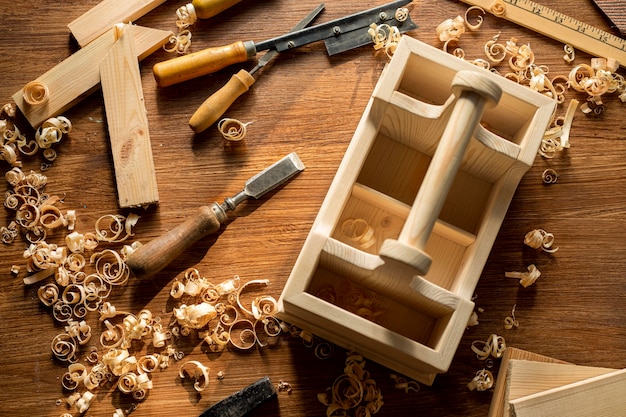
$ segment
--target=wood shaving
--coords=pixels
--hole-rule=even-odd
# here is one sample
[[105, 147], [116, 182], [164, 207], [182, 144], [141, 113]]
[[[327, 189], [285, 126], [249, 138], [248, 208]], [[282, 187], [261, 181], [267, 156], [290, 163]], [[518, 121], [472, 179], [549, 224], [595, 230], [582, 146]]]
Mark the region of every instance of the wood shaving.
[[527, 266], [528, 272], [505, 272], [505, 277], [519, 279], [519, 283], [525, 288], [535, 283], [541, 274], [534, 264]]
[[557, 251], [558, 247], [553, 248], [554, 240], [554, 235], [551, 233], [549, 233], [542, 229], [534, 229], [526, 234], [524, 240], [524, 244], [532, 248], [537, 249], [541, 249], [546, 252], [553, 253]]
[[516, 305], [514, 305], [511, 312], [511, 316], [507, 316], [504, 320], [504, 328], [508, 330], [512, 329], [514, 326], [515, 328], [519, 327], [519, 322], [515, 317], [515, 315]]
[[232, 141], [238, 141], [242, 140], [245, 136], [247, 132], [247, 126], [253, 122], [244, 123], [236, 119], [230, 118], [222, 118], [218, 123], [217, 127], [225, 140]]
[[417, 392], [420, 390], [420, 385], [416, 381], [412, 380], [407, 380], [406, 378], [393, 374], [389, 375], [394, 382], [394, 389], [402, 390], [406, 393], [409, 393], [410, 391]]
[[495, 358], [501, 358], [506, 348], [505, 338], [496, 334], [491, 334], [486, 341], [478, 340], [473, 341], [471, 345], [471, 349], [477, 356], [479, 360], [486, 360], [492, 356]]
[[478, 371], [472, 380], [467, 386], [470, 391], [476, 390], [479, 391], [485, 391], [493, 387], [494, 379], [492, 374], [489, 370], [483, 369]]
[[547, 169], [543, 171], [542, 176], [542, 181], [547, 184], [549, 184], [556, 183], [558, 179], [558, 175], [556, 171], [553, 169]]

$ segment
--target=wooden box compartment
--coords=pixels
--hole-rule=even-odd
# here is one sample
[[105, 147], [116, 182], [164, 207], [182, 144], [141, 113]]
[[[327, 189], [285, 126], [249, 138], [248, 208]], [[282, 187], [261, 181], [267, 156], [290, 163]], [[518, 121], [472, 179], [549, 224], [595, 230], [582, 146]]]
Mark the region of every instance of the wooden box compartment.
[[[280, 317], [346, 348], [355, 350], [397, 371], [430, 385], [436, 374], [447, 371], [473, 308], [471, 297], [519, 181], [532, 164], [554, 108], [552, 100], [420, 42], [405, 36], [377, 84], [317, 217], [279, 300]], [[484, 111], [470, 138], [438, 213], [432, 213], [434, 224], [423, 249], [433, 261], [423, 274], [413, 262], [388, 254], [387, 243], [403, 239], [403, 231], [420, 207], [418, 195], [437, 191], [422, 188], [441, 140], [451, 120], [458, 99], [450, 90], [456, 76], [461, 71], [478, 71], [498, 86], [502, 93], [498, 104]]]

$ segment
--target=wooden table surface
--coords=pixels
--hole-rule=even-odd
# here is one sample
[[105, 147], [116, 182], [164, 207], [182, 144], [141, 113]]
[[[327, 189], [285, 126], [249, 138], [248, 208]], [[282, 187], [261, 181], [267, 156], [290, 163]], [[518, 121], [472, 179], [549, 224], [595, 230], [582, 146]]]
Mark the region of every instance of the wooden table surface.
[[[267, 199], [244, 203], [221, 232], [201, 240], [155, 278], [146, 282], [131, 278], [126, 286], [115, 288], [108, 300], [119, 310], [136, 313], [145, 307], [168, 323], [177, 302], [169, 297], [170, 282], [192, 266], [215, 284], [239, 274], [243, 282], [258, 279], [271, 280], [264, 293], [278, 298], [387, 59], [368, 46], [328, 58], [323, 44], [317, 43], [281, 54], [225, 115], [250, 123], [245, 140], [235, 145], [226, 143], [214, 127], [196, 136], [187, 126], [188, 119], [203, 100], [226, 82], [234, 71], [254, 66], [251, 62], [171, 87], [157, 88], [151, 66], [173, 56], [160, 49], [140, 64], [160, 198], [160, 206], [132, 211], [141, 215], [133, 238], [144, 243], [179, 224], [199, 205], [221, 200], [239, 191], [250, 176], [288, 153], [297, 151], [307, 169]], [[484, 340], [492, 333], [503, 335], [508, 345], [582, 365], [626, 368], [626, 311], [623, 298], [626, 288], [626, 137], [625, 104], [610, 94], [604, 98], [606, 112], [593, 118], [576, 112], [570, 138], [571, 147], [549, 160], [540, 156], [521, 182], [475, 291], [480, 324], [467, 329], [448, 373], [437, 376], [432, 387], [422, 386], [418, 393], [394, 389], [389, 370], [369, 361], [366, 366], [382, 391], [384, 404], [378, 415], [486, 416], [493, 392], [469, 391], [466, 385], [483, 365], [469, 349], [473, 340]], [[231, 348], [215, 354], [195, 335], [170, 341], [189, 360], [197, 360], [210, 367], [210, 386], [199, 395], [177, 375], [181, 361], [152, 375], [154, 387], [131, 415], [136, 416], [195, 416], [214, 403], [268, 374], [274, 383], [287, 381], [293, 389], [259, 408], [252, 415], [323, 416], [326, 408], [316, 399], [343, 371], [345, 351], [337, 347], [329, 359], [321, 359], [297, 336], [281, 335], [271, 347], [241, 351]], [[66, 395], [60, 382], [67, 365], [52, 358], [50, 340], [65, 329], [37, 299], [37, 285], [24, 286], [26, 240], [20, 238], [0, 251], [0, 415], [60, 416], [68, 408], [55, 402]], [[63, 197], [62, 210], [77, 210], [77, 230], [89, 232], [100, 215], [129, 212], [118, 207], [102, 94], [99, 90], [65, 113], [75, 128], [56, 148], [60, 154], [48, 171], [47, 193]], [[1, 1], [3, 23], [0, 32], [0, 104], [8, 103], [16, 91], [76, 51], [66, 25], [97, 4], [98, 0], [70, 0], [53, 4], [39, 0]], [[193, 50], [249, 39], [263, 40], [286, 32], [318, 3], [309, 0], [244, 1], [218, 16], [193, 25]], [[532, 46], [537, 63], [548, 65], [551, 74], [567, 75], [572, 65], [563, 62], [562, 44], [488, 14], [481, 30], [465, 34], [460, 43], [468, 57], [482, 57], [483, 44], [497, 33]], [[413, 1], [410, 13], [420, 28], [408, 34], [439, 48], [435, 28], [441, 21], [464, 13], [468, 5], [453, 0]], [[604, 30], [611, 26], [590, 0], [544, 0], [540, 3]], [[134, 401], [108, 385], [99, 389], [87, 416], [111, 416], [115, 408], [129, 409]], [[184, 3], [169, 1], [137, 21], [139, 25], [175, 31], [176, 9]], [[522, 245], [525, 233], [537, 227], [553, 233], [558, 251], [549, 255]], [[376, 6], [379, 2], [329, 0], [319, 22]], [[533, 262], [543, 274], [534, 286], [522, 288], [516, 280], [504, 278], [505, 271], [522, 271]], [[102, 326], [95, 312], [85, 317], [95, 333], [89, 345], [97, 346]], [[545, 186], [540, 175], [549, 167], [559, 174], [558, 183]], [[518, 329], [505, 330], [502, 322], [515, 305]], [[41, 156], [23, 159], [23, 170], [39, 170]], [[24, 118], [15, 121], [27, 137], [35, 134]], [[12, 219], [13, 211], [1, 209], [0, 227]], [[65, 231], [56, 231], [47, 241], [62, 243]], [[579, 52], [575, 63], [589, 63], [590, 56]], [[570, 90], [565, 97], [585, 101], [586, 97]], [[140, 343], [132, 351], [139, 353], [154, 350]], [[12, 264], [23, 267], [17, 276], [10, 272]], [[0, 190], [3, 194], [10, 186], [3, 181]], [[3, 173], [11, 168], [0, 160]], [[226, 376], [217, 380], [219, 370]]]

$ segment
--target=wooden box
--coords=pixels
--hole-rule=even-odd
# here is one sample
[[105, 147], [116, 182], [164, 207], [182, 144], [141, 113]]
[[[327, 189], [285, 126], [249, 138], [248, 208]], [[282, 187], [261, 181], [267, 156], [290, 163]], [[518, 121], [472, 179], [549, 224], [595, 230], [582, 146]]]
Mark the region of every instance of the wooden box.
[[[358, 352], [396, 371], [429, 385], [438, 373], [447, 372], [474, 307], [471, 298], [509, 205], [521, 178], [532, 164], [555, 107], [553, 100], [405, 35], [390, 62], [382, 73], [279, 300], [280, 318], [341, 346]], [[465, 111], [466, 118], [476, 117], [474, 124], [459, 120], [460, 92], [451, 86], [468, 73], [463, 89], [480, 91], [482, 87], [473, 87], [473, 76], [484, 80], [494, 92], [496, 104], [474, 112]], [[446, 145], [448, 154], [441, 156], [443, 137], [468, 135], [464, 149]], [[478, 102], [485, 98], [470, 91]]]

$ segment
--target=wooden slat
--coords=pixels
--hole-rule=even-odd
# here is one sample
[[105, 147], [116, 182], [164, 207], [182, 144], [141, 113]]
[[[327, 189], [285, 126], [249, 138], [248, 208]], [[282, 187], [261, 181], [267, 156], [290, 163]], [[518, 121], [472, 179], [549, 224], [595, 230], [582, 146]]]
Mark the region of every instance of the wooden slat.
[[83, 47], [107, 31], [115, 24], [121, 22], [127, 23], [132, 22], [146, 14], [161, 4], [166, 0], [104, 0], [76, 19], [68, 24], [68, 28], [73, 36], [81, 47]]
[[491, 404], [489, 410], [488, 417], [503, 417], [505, 414], [505, 408], [508, 408], [507, 403], [505, 398], [506, 394], [506, 383], [508, 374], [509, 364], [510, 361], [515, 359], [522, 360], [529, 360], [546, 363], [566, 363], [566, 362], [546, 356], [513, 347], [509, 347], [508, 346], [502, 359], [497, 377]]
[[118, 195], [119, 207], [137, 207], [157, 203], [159, 198], [145, 106], [140, 73], [133, 41], [133, 35], [128, 25], [118, 25], [114, 31], [119, 38], [103, 60], [100, 66], [101, 81], [114, 164]]
[[615, 371], [616, 369], [582, 366], [572, 364], [552, 363], [548, 363], [525, 360], [512, 359], [509, 362], [508, 372], [506, 380], [505, 409], [504, 415], [509, 416], [509, 402], [516, 399], [587, 379]]
[[626, 368], [606, 374], [510, 401], [512, 416], [519, 417], [559, 416], [578, 417], [623, 417], [626, 413]]
[[[110, 30], [85, 47], [70, 56], [36, 79], [36, 80], [48, 87], [48, 99], [45, 104], [37, 105], [29, 105], [23, 98], [23, 88], [12, 95], [13, 99], [33, 128], [37, 127], [47, 119], [60, 114], [68, 109], [99, 87], [100, 77], [99, 65], [115, 42], [113, 29]], [[133, 35], [137, 57], [141, 60], [155, 51], [167, 42], [172, 32], [137, 26], [132, 26]]]

